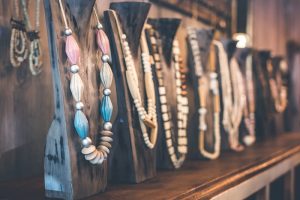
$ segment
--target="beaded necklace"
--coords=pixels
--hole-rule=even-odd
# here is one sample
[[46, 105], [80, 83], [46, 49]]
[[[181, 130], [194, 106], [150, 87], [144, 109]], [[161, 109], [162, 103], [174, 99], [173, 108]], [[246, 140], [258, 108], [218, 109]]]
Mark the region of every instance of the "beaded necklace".
[[40, 17], [40, 0], [36, 0], [35, 7], [35, 27], [33, 28], [31, 24], [27, 8], [26, 1], [27, 0], [21, 0], [22, 8], [26, 26], [28, 38], [30, 42], [29, 55], [29, 67], [32, 74], [33, 75], [37, 75], [42, 71], [41, 66], [42, 68], [42, 51], [40, 41], [39, 33], [40, 21], [39, 23]]
[[[176, 72], [175, 72], [177, 91], [177, 110], [178, 108], [177, 117], [177, 125], [178, 129], [177, 140], [177, 149], [172, 139], [175, 137], [175, 130], [172, 124], [172, 116], [169, 107], [166, 95], [166, 89], [163, 77], [162, 66], [160, 55], [161, 55], [161, 50], [159, 47], [159, 34], [151, 27], [153, 26], [146, 24], [146, 30], [149, 36], [150, 44], [151, 42], [150, 48], [156, 70], [155, 70], [158, 81], [158, 87], [159, 85], [158, 93], [159, 91], [160, 110], [162, 115], [163, 125], [163, 130], [165, 134], [166, 144], [168, 149], [168, 153], [174, 168], [179, 168], [183, 163], [186, 157], [187, 151], [187, 130], [186, 132], [188, 110], [187, 101], [185, 90], [182, 86], [184, 87], [185, 78], [180, 70], [179, 60], [178, 56], [179, 56], [178, 42], [175, 41], [173, 47], [173, 53], [174, 65]], [[177, 151], [180, 156], [177, 157]]]
[[[205, 157], [209, 159], [215, 159], [219, 157], [221, 148], [220, 122], [220, 110], [219, 89], [217, 75], [215, 67], [215, 56], [214, 45], [210, 45], [209, 62], [209, 79], [204, 75], [204, 71], [200, 53], [200, 48], [198, 42], [197, 34], [194, 28], [188, 27], [188, 37], [192, 52], [193, 56], [193, 59], [195, 74], [197, 77], [198, 85], [199, 107], [198, 111], [199, 117], [199, 150], [201, 154]], [[209, 96], [209, 92], [211, 92], [213, 99], [213, 120], [214, 144], [214, 152], [210, 152], [205, 149], [205, 134], [207, 130], [206, 118], [207, 110], [207, 96]]]
[[255, 102], [254, 83], [253, 78], [252, 59], [252, 55], [248, 55], [246, 59], [246, 71], [245, 76], [246, 96], [245, 108], [243, 114], [244, 118], [244, 122], [249, 134], [249, 135], [244, 136], [243, 141], [247, 146], [251, 145], [255, 142], [256, 138], [255, 133]]
[[[144, 32], [142, 32], [141, 38], [142, 60], [144, 75], [144, 79], [147, 98], [147, 110], [142, 106], [142, 102], [136, 68], [128, 42], [124, 33], [120, 25], [119, 20], [115, 12], [113, 10], [113, 15], [117, 24], [119, 36], [121, 43], [121, 47], [124, 58], [124, 61], [126, 69], [126, 79], [128, 87], [136, 109], [139, 115], [139, 121], [145, 145], [150, 149], [154, 149], [157, 139], [157, 122], [156, 113], [155, 92], [150, 61], [150, 57]], [[151, 129], [150, 136], [149, 138], [147, 127]]]
[[14, 0], [13, 4], [15, 13], [15, 19], [13, 16], [11, 19], [11, 26], [12, 26], [10, 42], [10, 61], [13, 67], [20, 67], [21, 63], [27, 58], [28, 54], [28, 49], [26, 43], [26, 29], [23, 20], [19, 19], [20, 17], [19, 4], [19, 0]]
[[276, 73], [274, 69], [270, 60], [268, 60], [267, 64], [267, 68], [269, 76], [269, 81], [271, 93], [274, 103], [274, 105], [276, 112], [281, 113], [284, 111], [287, 106], [287, 86], [286, 86], [283, 84], [282, 75], [287, 73], [287, 67], [285, 61], [281, 60], [279, 66], [278, 72]]
[[69, 27], [66, 18], [64, 9], [61, 0], [59, 0], [59, 3], [65, 27], [64, 33], [66, 37], [66, 44], [65, 48], [66, 54], [71, 65], [70, 67], [71, 75], [70, 88], [74, 101], [75, 99], [76, 105], [75, 104], [76, 111], [74, 121], [74, 126], [76, 131], [80, 138], [83, 147], [81, 152], [85, 157], [91, 164], [102, 164], [107, 157], [110, 151], [113, 133], [111, 132], [112, 126], [110, 121], [112, 113], [112, 104], [109, 96], [111, 92], [109, 88], [112, 82], [113, 76], [109, 64], [109, 60], [110, 58], [108, 54], [110, 53], [109, 46], [109, 42], [100, 22], [97, 15], [97, 29], [96, 34], [98, 46], [102, 53], [102, 60], [103, 64], [100, 70], [100, 77], [102, 84], [104, 88], [103, 92], [103, 96], [101, 106], [101, 115], [104, 121], [103, 128], [101, 134], [100, 143], [97, 148], [92, 144], [92, 140], [88, 136], [89, 128], [89, 124], [87, 118], [83, 112], [84, 105], [81, 101], [81, 97], [84, 90], [84, 85], [82, 80], [78, 72], [80, 68], [78, 64], [80, 64], [80, 49], [76, 40], [72, 35], [72, 31]]
[[242, 76], [237, 60], [234, 58], [231, 59], [230, 64], [230, 68], [229, 68], [227, 56], [224, 47], [222, 43], [218, 41], [214, 41], [214, 43], [218, 49], [218, 54], [220, 66], [221, 80], [222, 91], [223, 105], [223, 120], [222, 122], [225, 129], [229, 135], [229, 143], [232, 150], [239, 151], [243, 150], [243, 148], [239, 142], [239, 126], [242, 119], [243, 111], [245, 104], [245, 96], [244, 92], [245, 92], [243, 80]]

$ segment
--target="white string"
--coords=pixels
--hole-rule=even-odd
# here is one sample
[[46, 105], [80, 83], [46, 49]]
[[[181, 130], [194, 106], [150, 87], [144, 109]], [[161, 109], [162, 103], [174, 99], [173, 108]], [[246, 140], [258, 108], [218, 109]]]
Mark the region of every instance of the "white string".
[[68, 29], [69, 27], [66, 19], [65, 12], [63, 8], [63, 6], [61, 0], [59, 0], [59, 4], [60, 6], [61, 12], [65, 26], [65, 29]]

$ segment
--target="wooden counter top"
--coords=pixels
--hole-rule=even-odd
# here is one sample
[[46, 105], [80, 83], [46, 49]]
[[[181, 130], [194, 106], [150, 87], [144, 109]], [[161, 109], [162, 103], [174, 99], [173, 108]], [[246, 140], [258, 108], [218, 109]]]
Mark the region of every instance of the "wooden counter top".
[[[246, 151], [240, 153], [228, 152], [224, 152], [218, 160], [212, 161], [187, 161], [183, 168], [176, 171], [159, 171], [156, 177], [143, 183], [134, 185], [132, 184], [110, 185], [105, 193], [99, 194], [89, 198], [90, 200], [103, 199], [121, 200], [148, 199], [154, 200], [159, 199], [191, 199], [209, 198], [233, 186], [238, 184], [251, 177], [300, 152], [300, 133], [286, 133], [273, 138], [266, 141], [258, 142], [252, 147], [247, 148]], [[10, 181], [4, 183], [0, 183], [0, 199], [27, 199], [44, 199], [43, 178], [34, 178], [29, 180]]]

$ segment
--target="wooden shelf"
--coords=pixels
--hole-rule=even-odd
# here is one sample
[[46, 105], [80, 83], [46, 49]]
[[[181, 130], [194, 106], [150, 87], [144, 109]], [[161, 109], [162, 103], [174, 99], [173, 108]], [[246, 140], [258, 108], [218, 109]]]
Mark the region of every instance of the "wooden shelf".
[[[156, 177], [143, 183], [135, 185], [122, 184], [118, 185], [110, 185], [106, 192], [89, 198], [93, 200], [100, 199], [120, 199], [124, 200], [145, 199], [188, 199], [192, 198], [197, 199], [213, 197], [256, 176], [293, 157], [300, 154], [300, 133], [286, 133], [264, 141], [258, 142], [252, 147], [247, 148], [246, 151], [240, 153], [228, 152], [224, 152], [218, 160], [212, 161], [201, 160], [197, 161], [189, 161], [184, 165], [182, 169], [175, 171], [159, 171]], [[23, 180], [0, 183], [0, 199], [4, 198], [11, 199], [26, 197], [30, 199], [44, 199], [43, 178], [35, 178], [30, 180]], [[298, 163], [300, 162], [297, 157]]]

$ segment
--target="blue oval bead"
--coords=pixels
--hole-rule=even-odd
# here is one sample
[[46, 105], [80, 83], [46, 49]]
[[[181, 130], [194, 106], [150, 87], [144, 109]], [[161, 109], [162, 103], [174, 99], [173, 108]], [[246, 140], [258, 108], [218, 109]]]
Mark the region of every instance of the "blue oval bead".
[[101, 115], [104, 121], [105, 122], [109, 122], [111, 118], [113, 109], [113, 106], [109, 96], [103, 96], [102, 100], [101, 109]]
[[74, 126], [76, 130], [77, 133], [81, 139], [83, 139], [87, 137], [88, 136], [89, 126], [88, 121], [86, 117], [82, 111], [81, 110], [77, 110], [75, 116], [74, 122]]

